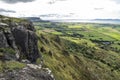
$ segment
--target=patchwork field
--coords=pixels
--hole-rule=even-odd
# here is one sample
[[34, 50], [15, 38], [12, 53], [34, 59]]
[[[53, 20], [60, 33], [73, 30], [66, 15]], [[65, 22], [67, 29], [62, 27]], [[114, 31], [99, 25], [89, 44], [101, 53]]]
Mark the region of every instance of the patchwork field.
[[36, 22], [38, 23], [34, 23], [34, 24], [36, 28], [36, 32], [39, 38], [39, 49], [40, 51], [43, 56], [45, 64], [43, 65], [49, 67], [53, 72], [55, 76], [56, 80], [114, 80], [120, 80], [120, 25], [106, 24], [99, 24], [79, 23], [60, 23], [42, 22]]

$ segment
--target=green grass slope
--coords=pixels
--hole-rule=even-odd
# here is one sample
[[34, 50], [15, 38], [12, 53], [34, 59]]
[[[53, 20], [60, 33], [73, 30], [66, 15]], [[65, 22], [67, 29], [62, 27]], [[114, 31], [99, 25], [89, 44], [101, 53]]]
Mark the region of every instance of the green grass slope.
[[[39, 43], [38, 41], [39, 47], [39, 49], [43, 56], [44, 64], [44, 66], [48, 67], [52, 70], [56, 80], [120, 80], [120, 68], [119, 41], [120, 40], [119, 31], [116, 26], [117, 25], [111, 25], [115, 27], [113, 28], [114, 27], [98, 24], [81, 24], [63, 23], [39, 23], [36, 27], [36, 34], [37, 32]], [[109, 43], [104, 43], [106, 41]], [[115, 49], [113, 48], [117, 48], [117, 50]]]

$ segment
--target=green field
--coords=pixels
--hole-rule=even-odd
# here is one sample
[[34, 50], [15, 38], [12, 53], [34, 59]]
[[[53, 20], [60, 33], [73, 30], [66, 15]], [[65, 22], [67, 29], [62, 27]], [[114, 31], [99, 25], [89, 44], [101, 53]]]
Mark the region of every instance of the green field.
[[79, 23], [60, 23], [42, 22], [37, 22], [39, 23], [34, 23], [39, 40], [38, 45], [39, 43], [39, 49], [44, 59], [44, 66], [48, 67], [52, 70], [54, 75], [55, 75], [56, 80], [120, 80], [120, 25], [106, 24], [99, 24]]

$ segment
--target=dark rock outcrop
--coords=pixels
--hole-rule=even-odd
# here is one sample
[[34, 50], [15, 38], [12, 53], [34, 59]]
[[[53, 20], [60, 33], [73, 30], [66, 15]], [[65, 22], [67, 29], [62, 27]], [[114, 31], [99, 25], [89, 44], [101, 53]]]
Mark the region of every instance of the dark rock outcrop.
[[4, 47], [2, 48], [7, 47], [8, 47], [7, 39], [6, 38], [4, 33], [2, 32], [4, 31], [0, 31], [0, 48]]
[[16, 58], [20, 60], [23, 59], [27, 59], [32, 62], [35, 62], [38, 57], [40, 57], [40, 56], [37, 45], [37, 37], [35, 33], [35, 30], [31, 22], [27, 21], [26, 22], [22, 21], [18, 23], [13, 21], [8, 18], [7, 22], [5, 24], [5, 20], [2, 20], [0, 23], [0, 48], [7, 48], [9, 47], [15, 50], [16, 52]]
[[[42, 66], [42, 62], [41, 60], [41, 64], [35, 65], [36, 61], [38, 58], [42, 60], [42, 58], [39, 52], [37, 42], [37, 35], [35, 34], [35, 30], [33, 24], [30, 22], [29, 21], [20, 19], [14, 18], [5, 17], [0, 15], [0, 63], [0, 68], [2, 68], [4, 69], [0, 71], [0, 80], [54, 80], [54, 78], [52, 74], [51, 75], [51, 70], [50, 70], [47, 68], [43, 68]], [[27, 66], [23, 67], [25, 68], [17, 69], [18, 68], [10, 70], [5, 67], [7, 61], [13, 61], [11, 60], [18, 62], [20, 61], [21, 64], [25, 64]], [[15, 66], [17, 64], [14, 63], [12, 63], [15, 68]], [[1, 72], [2, 71], [4, 72]]]
[[15, 39], [16, 44], [21, 52], [22, 56], [19, 57], [21, 58], [23, 57], [26, 58], [32, 62], [35, 62], [36, 60], [39, 56], [39, 54], [37, 44], [37, 37], [34, 31], [35, 31], [33, 26], [31, 25], [33, 24], [29, 24], [29, 25], [24, 26], [26, 25], [21, 25], [17, 27], [15, 27], [12, 31], [13, 35]]

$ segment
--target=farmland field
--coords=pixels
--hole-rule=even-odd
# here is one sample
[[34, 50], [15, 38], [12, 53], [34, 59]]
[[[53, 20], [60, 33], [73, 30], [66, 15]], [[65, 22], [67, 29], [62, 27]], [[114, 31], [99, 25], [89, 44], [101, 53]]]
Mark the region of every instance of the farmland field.
[[39, 49], [43, 56], [45, 64], [45, 66], [49, 67], [53, 72], [53, 73], [55, 76], [56, 80], [114, 80], [112, 79], [119, 80], [120, 78], [120, 32], [120, 25], [110, 24], [82, 23], [69, 23], [41, 22], [36, 22], [38, 23], [34, 23], [38, 37], [39, 41], [38, 43], [39, 45]]

